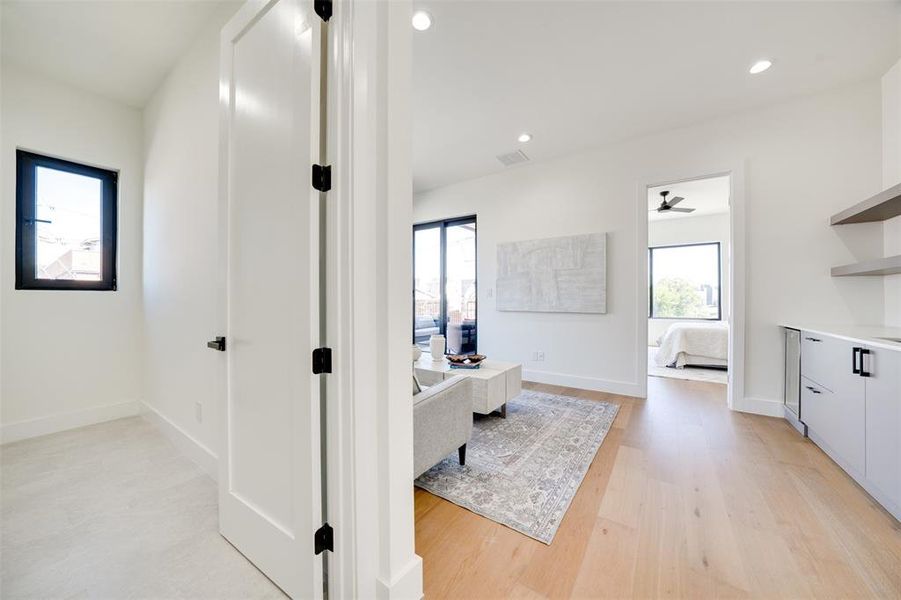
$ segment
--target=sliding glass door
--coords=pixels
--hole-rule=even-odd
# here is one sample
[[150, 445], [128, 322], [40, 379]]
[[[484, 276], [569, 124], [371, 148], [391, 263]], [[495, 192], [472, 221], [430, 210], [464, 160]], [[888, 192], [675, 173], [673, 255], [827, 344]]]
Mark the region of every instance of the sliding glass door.
[[437, 226], [414, 228], [414, 343], [428, 350], [430, 335], [443, 333], [441, 326], [442, 304], [441, 283], [444, 277], [441, 244], [442, 230]]
[[413, 299], [414, 307], [413, 342], [428, 351], [431, 334], [445, 335], [447, 353], [470, 354], [477, 352], [477, 259], [476, 216], [414, 225], [414, 266]]

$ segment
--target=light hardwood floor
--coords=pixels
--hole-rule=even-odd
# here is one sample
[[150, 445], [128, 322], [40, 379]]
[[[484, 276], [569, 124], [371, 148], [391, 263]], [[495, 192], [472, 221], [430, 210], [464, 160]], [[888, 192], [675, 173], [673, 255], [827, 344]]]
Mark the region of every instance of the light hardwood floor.
[[782, 420], [731, 412], [725, 407], [725, 385], [651, 377], [648, 400], [528, 383], [532, 389], [618, 403], [621, 411], [586, 476], [550, 547], [416, 488], [416, 551], [424, 560], [425, 598], [705, 598], [709, 597], [806, 598], [901, 598], [901, 527], [822, 452]]

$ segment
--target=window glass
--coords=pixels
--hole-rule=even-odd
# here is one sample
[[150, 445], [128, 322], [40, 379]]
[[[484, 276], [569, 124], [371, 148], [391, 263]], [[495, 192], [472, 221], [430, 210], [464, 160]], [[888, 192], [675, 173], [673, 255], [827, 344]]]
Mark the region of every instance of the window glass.
[[720, 243], [708, 243], [704, 244], [649, 248], [650, 302], [650, 314], [651, 318], [720, 319]]
[[441, 333], [441, 265], [442, 259], [439, 227], [414, 230], [414, 342], [427, 350], [431, 335]]
[[102, 274], [102, 183], [101, 179], [44, 167], [36, 167], [35, 193], [36, 210], [35, 217], [36, 233], [35, 240], [36, 246], [35, 277], [39, 279], [100, 281]]

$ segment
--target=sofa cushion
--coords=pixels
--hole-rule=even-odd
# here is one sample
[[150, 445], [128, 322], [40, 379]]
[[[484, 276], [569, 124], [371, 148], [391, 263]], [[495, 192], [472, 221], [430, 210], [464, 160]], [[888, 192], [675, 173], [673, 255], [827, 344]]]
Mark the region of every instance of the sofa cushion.
[[471, 436], [473, 423], [471, 379], [467, 377], [452, 377], [430, 387], [414, 397], [413, 415], [414, 419], [414, 476], [418, 476], [453, 451], [468, 442]]

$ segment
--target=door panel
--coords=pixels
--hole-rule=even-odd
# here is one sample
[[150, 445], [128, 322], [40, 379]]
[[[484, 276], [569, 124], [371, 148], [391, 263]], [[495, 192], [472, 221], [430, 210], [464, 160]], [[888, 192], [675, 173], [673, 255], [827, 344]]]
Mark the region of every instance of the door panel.
[[227, 225], [227, 394], [220, 474], [220, 529], [223, 535], [293, 598], [316, 596], [321, 588], [321, 567], [313, 552], [313, 533], [319, 524], [319, 461], [318, 380], [311, 374], [310, 355], [318, 333], [317, 292], [317, 201], [308, 179], [318, 141], [318, 48], [319, 22], [309, 0], [277, 0], [267, 3], [247, 3], [223, 31], [223, 77], [230, 91], [223, 100], [223, 180]]
[[878, 348], [869, 348], [870, 354], [865, 357], [865, 366], [870, 375], [866, 380], [866, 479], [878, 488], [882, 494], [895, 504], [896, 510], [901, 509], [901, 351], [895, 351]]

